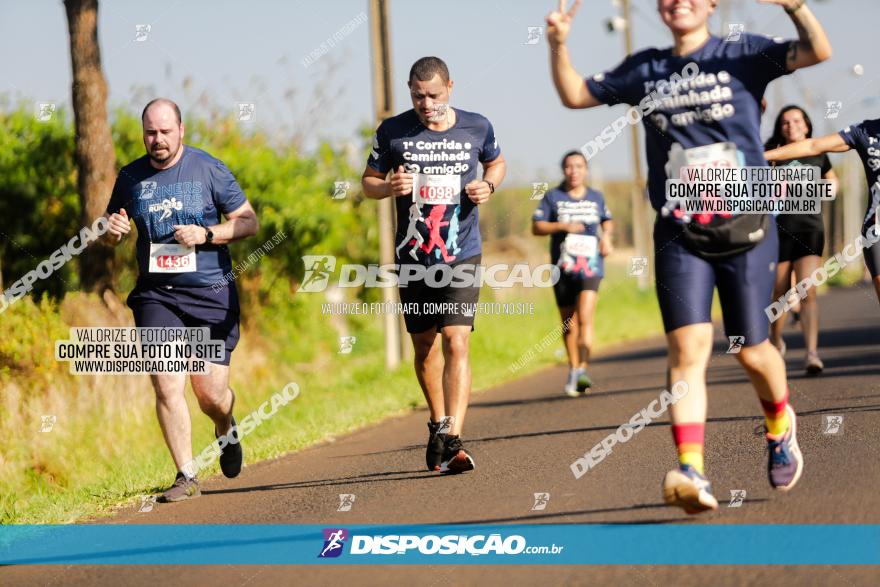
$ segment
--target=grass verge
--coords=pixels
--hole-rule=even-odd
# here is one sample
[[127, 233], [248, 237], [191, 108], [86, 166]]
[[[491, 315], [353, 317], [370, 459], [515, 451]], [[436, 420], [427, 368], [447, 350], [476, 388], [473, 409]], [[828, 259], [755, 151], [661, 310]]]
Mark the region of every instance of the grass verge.
[[[67, 372], [67, 364], [54, 362], [54, 340], [67, 338], [69, 326], [118, 324], [122, 318], [102, 314], [104, 306], [95, 298], [71, 293], [60, 305], [22, 300], [6, 311], [0, 333], [0, 434], [15, 441], [0, 445], [0, 523], [68, 523], [87, 516], [103, 515], [166, 487], [173, 479], [174, 471], [155, 418], [153, 393], [146, 376], [74, 376]], [[275, 303], [260, 310], [243, 310], [251, 315], [233, 359], [231, 385], [238, 395], [236, 410], [240, 420], [292, 380], [301, 387], [300, 396], [244, 438], [248, 463], [273, 458], [425, 404], [409, 362], [390, 372], [384, 367], [381, 322], [374, 316], [351, 316], [336, 320], [322, 314], [322, 297], [298, 294], [291, 303]], [[550, 289], [516, 289], [504, 292], [482, 291], [481, 301], [525, 304], [534, 314], [479, 315], [471, 344], [474, 390], [483, 390], [557, 362], [561, 341], [539, 344], [560, 322]], [[608, 264], [608, 275], [600, 292], [595, 335], [597, 347], [663, 332], [653, 290], [638, 292], [622, 261]], [[192, 393], [186, 392], [193, 423], [193, 446], [196, 453], [213, 440], [211, 422], [200, 413]], [[358, 338], [350, 354], [339, 354], [339, 327]], [[52, 431], [40, 432], [43, 415], [56, 416]], [[532, 348], [531, 358], [516, 371], [510, 368]], [[216, 465], [199, 475], [204, 479], [217, 472]]]

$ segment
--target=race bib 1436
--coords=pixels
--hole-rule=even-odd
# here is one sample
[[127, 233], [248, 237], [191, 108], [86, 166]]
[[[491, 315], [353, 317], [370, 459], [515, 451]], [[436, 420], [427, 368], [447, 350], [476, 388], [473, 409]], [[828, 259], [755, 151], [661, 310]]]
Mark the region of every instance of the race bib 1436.
[[196, 271], [196, 253], [194, 247], [189, 247], [179, 244], [161, 244], [151, 243], [150, 247], [149, 268], [149, 273], [183, 273]]

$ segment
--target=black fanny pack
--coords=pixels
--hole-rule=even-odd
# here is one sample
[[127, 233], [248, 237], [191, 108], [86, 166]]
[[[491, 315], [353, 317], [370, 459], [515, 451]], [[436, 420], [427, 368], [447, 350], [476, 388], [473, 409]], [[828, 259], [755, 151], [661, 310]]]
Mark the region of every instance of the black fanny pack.
[[765, 214], [743, 214], [727, 218], [713, 217], [710, 223], [704, 225], [693, 222], [685, 225], [682, 235], [683, 241], [689, 250], [696, 255], [707, 260], [723, 259], [743, 253], [753, 248], [765, 238], [770, 227], [771, 217]]

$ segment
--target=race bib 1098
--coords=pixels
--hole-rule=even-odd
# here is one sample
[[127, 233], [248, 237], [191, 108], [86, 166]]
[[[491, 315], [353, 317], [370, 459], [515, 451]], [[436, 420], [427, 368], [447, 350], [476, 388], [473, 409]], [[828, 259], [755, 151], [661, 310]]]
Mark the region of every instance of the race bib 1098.
[[420, 205], [438, 205], [442, 204], [451, 205], [456, 205], [460, 204], [461, 186], [461, 176], [452, 174], [441, 175], [414, 174], [413, 193], [413, 201]]

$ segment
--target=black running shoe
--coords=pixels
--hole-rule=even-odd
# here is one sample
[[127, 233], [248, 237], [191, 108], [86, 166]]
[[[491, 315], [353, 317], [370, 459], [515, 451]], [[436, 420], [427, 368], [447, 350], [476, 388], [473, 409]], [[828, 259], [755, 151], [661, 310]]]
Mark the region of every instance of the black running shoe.
[[[238, 476], [242, 468], [243, 454], [236, 421], [234, 417], [232, 419], [232, 428], [228, 435], [228, 443], [222, 450], [219, 460], [221, 469], [224, 475], [228, 478], [234, 478]], [[219, 438], [222, 436], [217, 434], [215, 428], [215, 437]]]
[[429, 437], [426, 450], [426, 466], [428, 471], [436, 471], [440, 470], [444, 448], [443, 435], [437, 433], [443, 422], [435, 423], [428, 421]]
[[461, 440], [458, 435], [446, 435], [442, 460], [440, 467], [440, 472], [456, 474], [468, 471], [474, 470], [475, 466], [474, 460], [471, 456], [464, 448]]
[[[233, 478], [238, 476], [241, 470], [243, 458], [243, 453], [236, 421], [233, 415], [230, 436], [226, 445], [222, 450], [219, 460], [221, 469], [224, 475], [228, 478]], [[236, 396], [230, 388], [232, 395], [232, 400], [230, 408], [230, 414], [234, 409]], [[220, 438], [222, 435], [218, 433], [215, 427], [215, 438]]]
[[178, 472], [174, 484], [159, 497], [158, 501], [163, 502], [178, 502], [197, 497], [201, 495], [197, 478], [187, 478], [182, 472]]

